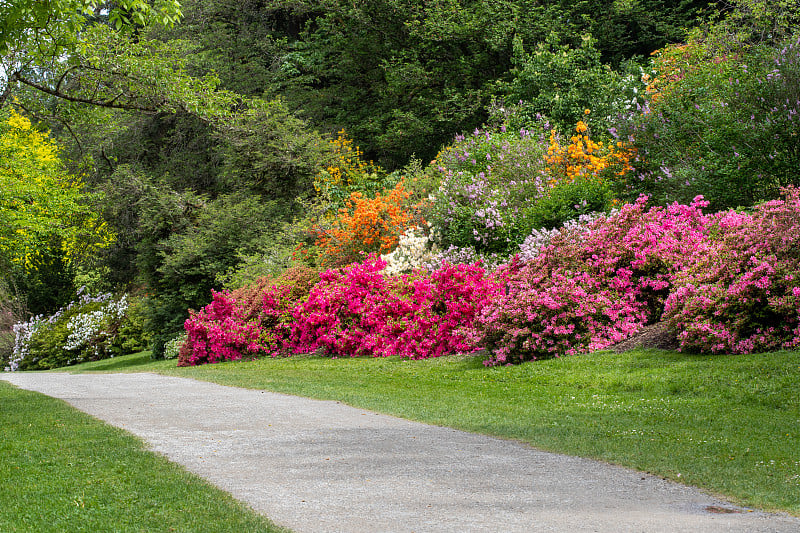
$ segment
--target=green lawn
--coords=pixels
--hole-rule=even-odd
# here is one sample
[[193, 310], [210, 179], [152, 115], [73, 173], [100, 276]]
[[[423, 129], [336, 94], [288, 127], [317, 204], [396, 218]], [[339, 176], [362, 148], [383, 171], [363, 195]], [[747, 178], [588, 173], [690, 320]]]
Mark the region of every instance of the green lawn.
[[741, 503], [768, 509], [782, 509], [800, 516], [800, 352], [729, 356], [695, 356], [656, 350], [637, 350], [623, 354], [606, 352], [505, 367], [484, 368], [480, 357], [452, 357], [421, 361], [386, 359], [336, 359], [300, 357], [178, 368], [173, 361], [150, 361], [146, 354], [81, 365], [71, 371], [147, 371], [331, 400], [411, 419], [528, 442], [538, 448], [600, 459], [650, 472], [725, 495]]
[[158, 455], [148, 452], [141, 441], [123, 431], [107, 425], [68, 406], [65, 402], [36, 393], [18, 389], [0, 379], [0, 520], [0, 531], [7, 532], [211, 532], [284, 532], [227, 494]]

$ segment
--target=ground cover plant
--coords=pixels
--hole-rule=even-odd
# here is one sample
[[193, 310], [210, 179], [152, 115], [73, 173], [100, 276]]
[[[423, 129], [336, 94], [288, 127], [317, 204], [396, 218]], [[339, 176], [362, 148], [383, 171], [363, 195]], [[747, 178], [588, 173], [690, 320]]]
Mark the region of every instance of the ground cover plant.
[[216, 382], [225, 385], [268, 390], [342, 402], [419, 421], [520, 440], [542, 449], [588, 457], [625, 465], [730, 497], [739, 503], [770, 509], [782, 509], [800, 516], [800, 403], [800, 352], [790, 351], [736, 355], [693, 355], [676, 352], [640, 349], [625, 353], [599, 352], [590, 355], [538, 361], [534, 364], [484, 367], [482, 355], [439, 358], [416, 361], [400, 358], [356, 358], [292, 357], [176, 368], [173, 361], [152, 361], [147, 353], [78, 365], [69, 371], [149, 371]]
[[58, 400], [36, 393], [18, 389], [0, 380], [0, 427], [3, 437], [0, 441], [0, 498], [0, 529], [9, 532], [38, 531], [185, 531], [274, 532], [285, 531], [236, 501], [233, 497], [161, 457], [146, 450], [142, 442], [120, 430], [106, 425]]

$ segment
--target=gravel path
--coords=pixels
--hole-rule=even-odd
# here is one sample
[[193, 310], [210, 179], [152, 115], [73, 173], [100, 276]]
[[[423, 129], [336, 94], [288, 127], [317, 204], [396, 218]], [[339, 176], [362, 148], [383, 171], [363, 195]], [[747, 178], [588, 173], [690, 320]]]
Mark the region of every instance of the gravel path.
[[92, 375], [4, 373], [0, 377], [18, 386], [62, 399], [81, 410], [143, 438], [151, 448], [205, 478], [275, 521], [298, 532], [604, 532], [800, 532], [800, 519], [739, 508], [695, 490], [656, 477], [594, 461], [542, 452], [521, 444], [398, 419], [339, 404], [152, 374], [98, 374]]

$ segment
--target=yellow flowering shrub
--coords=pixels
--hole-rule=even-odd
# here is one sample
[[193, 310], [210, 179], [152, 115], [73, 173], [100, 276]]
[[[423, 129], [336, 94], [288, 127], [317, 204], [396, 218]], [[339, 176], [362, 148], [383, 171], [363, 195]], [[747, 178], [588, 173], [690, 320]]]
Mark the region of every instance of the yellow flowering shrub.
[[45, 133], [37, 131], [28, 119], [13, 111], [9, 111], [0, 116], [0, 256], [28, 270], [32, 267], [34, 258], [46, 247], [58, 242], [68, 262], [111, 243], [114, 237], [99, 216], [93, 212], [86, 202], [94, 196], [84, 191], [80, 178], [69, 175], [58, 154], [58, 148]]
[[548, 150], [544, 157], [547, 166], [546, 170], [551, 177], [550, 184], [552, 187], [558, 183], [569, 183], [579, 177], [592, 177], [602, 180], [604, 176], [617, 177], [622, 177], [632, 168], [630, 162], [633, 155], [633, 149], [620, 142], [613, 144], [606, 144], [590, 139], [587, 123], [578, 120], [574, 133], [569, 139], [569, 143], [562, 144], [555, 130], [551, 131]]
[[383, 170], [372, 162], [362, 160], [363, 152], [348, 137], [345, 131], [341, 130], [338, 134], [337, 138], [329, 141], [334, 154], [334, 158], [330, 165], [316, 175], [314, 181], [314, 187], [317, 193], [341, 207], [353, 192], [363, 192], [373, 193], [380, 189], [383, 174]]

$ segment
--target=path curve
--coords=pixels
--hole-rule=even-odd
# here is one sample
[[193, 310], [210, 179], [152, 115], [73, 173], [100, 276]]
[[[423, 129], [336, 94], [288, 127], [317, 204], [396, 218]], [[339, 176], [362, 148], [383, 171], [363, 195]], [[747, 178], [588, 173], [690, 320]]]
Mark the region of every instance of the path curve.
[[[586, 532], [800, 532], [800, 518], [747, 510], [710, 497], [700, 491], [631, 470], [589, 460], [538, 451], [522, 444], [404, 420], [340, 404], [153, 374], [116, 374], [4, 373], [0, 377], [20, 387], [62, 399], [79, 409], [145, 439], [151, 448], [224, 489], [279, 524], [300, 532]], [[708, 508], [737, 511], [723, 515]]]

